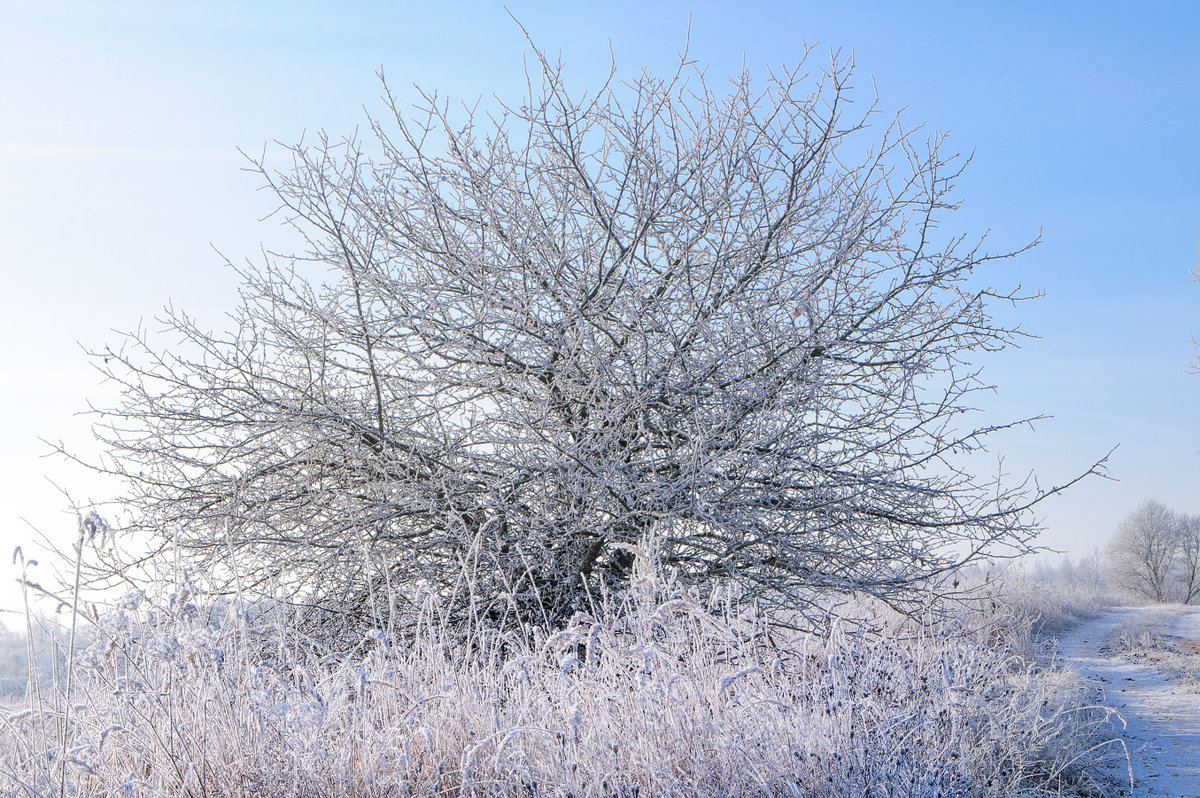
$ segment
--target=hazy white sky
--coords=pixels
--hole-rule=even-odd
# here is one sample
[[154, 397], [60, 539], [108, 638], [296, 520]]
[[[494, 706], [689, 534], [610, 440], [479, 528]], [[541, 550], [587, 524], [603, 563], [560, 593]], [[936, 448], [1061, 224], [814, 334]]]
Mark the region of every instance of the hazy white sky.
[[[1041, 339], [981, 362], [999, 392], [985, 399], [988, 420], [1051, 414], [1037, 429], [998, 436], [992, 446], [1012, 473], [1036, 472], [1044, 484], [1066, 481], [1119, 443], [1108, 469], [1115, 481], [1092, 480], [1045, 505], [1046, 545], [1083, 555], [1104, 542], [1118, 519], [1146, 497], [1200, 514], [1200, 376], [1188, 374], [1192, 335], [1200, 335], [1200, 285], [1188, 282], [1200, 233], [1200, 4], [1004, 3], [987, 10], [958, 3], [748, 2], [737, 10], [722, 2], [507, 3], [542, 48], [561, 51], [576, 89], [593, 88], [608, 70], [610, 43], [620, 68], [667, 71], [683, 44], [691, 13], [691, 55], [710, 66], [710, 77], [797, 61], [803, 40], [856, 54], [861, 100], [868, 101], [873, 77], [883, 108], [952, 135], [950, 142], [975, 158], [959, 189], [966, 204], [946, 225], [974, 235], [990, 228], [996, 248], [1018, 247], [1042, 232], [1042, 246], [995, 269], [988, 282], [1045, 292], [1045, 299], [1021, 306], [1012, 317]], [[171, 301], [217, 327], [236, 300], [236, 283], [213, 247], [236, 260], [289, 241], [276, 223], [257, 221], [273, 208], [236, 150], [260, 152], [274, 140], [296, 141], [305, 130], [347, 134], [380, 107], [375, 72], [382, 67], [395, 91], [416, 83], [454, 98], [513, 97], [524, 88], [524, 37], [497, 3], [65, 2], [38, 4], [0, 1], [0, 402], [0, 607], [15, 606], [9, 551], [37, 537], [23, 518], [57, 542], [69, 539], [75, 524], [47, 476], [79, 499], [106, 497], [103, 484], [45, 455], [44, 437], [89, 454], [88, 421], [75, 413], [110, 400], [79, 347], [102, 347]]]

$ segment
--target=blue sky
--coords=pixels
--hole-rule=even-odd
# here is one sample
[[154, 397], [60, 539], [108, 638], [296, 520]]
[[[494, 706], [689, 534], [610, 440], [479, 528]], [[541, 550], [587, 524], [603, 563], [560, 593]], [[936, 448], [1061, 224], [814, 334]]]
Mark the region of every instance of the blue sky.
[[[691, 22], [691, 56], [709, 67], [709, 78], [797, 61], [804, 42], [819, 44], [811, 62], [819, 67], [833, 48], [856, 57], [858, 98], [867, 103], [877, 89], [882, 109], [951, 135], [950, 144], [975, 158], [958, 187], [965, 205], [945, 226], [971, 234], [989, 230], [996, 249], [1017, 248], [1040, 234], [1043, 244], [983, 277], [999, 288], [1018, 284], [1045, 297], [1004, 315], [1041, 339], [980, 362], [998, 393], [981, 398], [985, 421], [1049, 414], [1055, 418], [994, 439], [993, 450], [1016, 475], [1034, 471], [1045, 484], [1067, 480], [1114, 447], [1109, 481], [1092, 480], [1045, 505], [1046, 545], [1082, 555], [1103, 544], [1121, 516], [1147, 497], [1200, 514], [1200, 376], [1188, 374], [1192, 335], [1200, 335], [1200, 285], [1188, 281], [1200, 235], [1200, 7], [1194, 3], [745, 3], [544, 3], [508, 3], [541, 48], [562, 52], [570, 81], [579, 90], [597, 85], [608, 69], [610, 47], [624, 73], [670, 70]], [[364, 109], [380, 112], [378, 68], [402, 95], [413, 82], [455, 99], [518, 96], [524, 86], [524, 37], [498, 3], [134, 2], [29, 4], [0, 1], [0, 336], [0, 446], [0, 607], [13, 605], [7, 552], [36, 538], [24, 519], [58, 541], [74, 527], [48, 477], [80, 499], [104, 497], [106, 486], [43, 455], [45, 437], [89, 453], [87, 421], [74, 413], [109, 399], [78, 346], [100, 347], [172, 301], [216, 327], [236, 300], [236, 284], [213, 247], [236, 260], [289, 241], [275, 222], [258, 222], [272, 207], [239, 155], [322, 128], [338, 136], [364, 124]]]

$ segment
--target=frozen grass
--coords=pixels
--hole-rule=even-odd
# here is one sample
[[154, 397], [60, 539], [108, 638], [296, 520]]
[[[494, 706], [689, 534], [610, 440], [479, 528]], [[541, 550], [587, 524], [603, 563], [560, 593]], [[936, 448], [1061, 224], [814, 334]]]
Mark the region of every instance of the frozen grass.
[[1129, 655], [1141, 652], [1171, 650], [1175, 647], [1169, 640], [1168, 627], [1175, 614], [1169, 607], [1148, 609], [1128, 617], [1117, 626], [1105, 642], [1105, 649], [1123, 655]]
[[927, 625], [888, 635], [847, 631], [835, 620], [820, 634], [773, 636], [751, 618], [712, 614], [695, 599], [679, 593], [666, 602], [644, 602], [598, 619], [582, 616], [556, 635], [477, 634], [463, 645], [430, 623], [404, 645], [372, 632], [352, 651], [333, 651], [298, 633], [283, 611], [215, 620], [201, 606], [177, 599], [164, 609], [128, 604], [100, 619], [98, 638], [77, 660], [71, 701], [57, 688], [0, 724], [0, 794], [34, 796], [346, 796], [992, 796], [1089, 793], [1108, 749], [1099, 737], [1104, 711], [1084, 706], [1080, 685], [1064, 672], [1036, 669], [994, 638]]
[[1171, 624], [1178, 613], [1178, 608], [1166, 607], [1147, 609], [1130, 616], [1117, 627], [1105, 642], [1105, 649], [1135, 663], [1150, 665], [1167, 678], [1193, 691], [1200, 692], [1200, 647], [1193, 641], [1183, 640], [1169, 632]]
[[1116, 602], [1095, 567], [1086, 568], [1065, 559], [1056, 566], [1038, 565], [1023, 567], [1019, 564], [997, 573], [973, 571], [962, 574], [955, 580], [965, 604], [977, 608], [980, 615], [994, 627], [994, 635], [999, 636], [1010, 649], [1031, 660], [1052, 656], [1056, 639], [1079, 624], [1110, 610]]
[[1069, 583], [1058, 583], [1034, 576], [1014, 576], [1004, 580], [1000, 591], [1009, 609], [1016, 617], [1028, 619], [1034, 632], [1040, 636], [1057, 636], [1084, 621], [1099, 615], [1112, 606], [1114, 600], [1102, 590], [1092, 585]]

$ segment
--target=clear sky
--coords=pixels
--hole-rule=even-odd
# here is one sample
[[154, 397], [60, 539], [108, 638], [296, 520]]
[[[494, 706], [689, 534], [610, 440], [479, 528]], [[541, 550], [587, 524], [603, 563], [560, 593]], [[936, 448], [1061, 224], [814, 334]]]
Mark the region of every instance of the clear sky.
[[[951, 144], [975, 157], [959, 188], [965, 206], [945, 225], [972, 234], [989, 229], [996, 248], [1020, 246], [1041, 233], [1041, 246], [984, 276], [997, 288], [1017, 285], [1046, 295], [1010, 316], [1040, 339], [980, 362], [998, 393], [982, 398], [986, 421], [1049, 414], [1036, 428], [995, 437], [992, 448], [1013, 474], [1036, 473], [1044, 485], [1068, 480], [1119, 444], [1108, 465], [1112, 481], [1092, 479], [1044, 506], [1045, 545], [1083, 556], [1105, 541], [1120, 518], [1146, 497], [1200, 514], [1200, 375], [1188, 374], [1192, 336], [1200, 336], [1200, 285], [1188, 281], [1200, 235], [1200, 10], [1196, 2], [1103, 3], [749, 2], [555, 2], [513, 2], [507, 5], [543, 49], [561, 52], [574, 88], [594, 88], [607, 73], [610, 46], [621, 69], [670, 70], [691, 21], [691, 57], [709, 65], [709, 77], [797, 62], [804, 42], [818, 43], [815, 65], [833, 48], [855, 56], [861, 101], [878, 91], [882, 108], [951, 134]], [[108, 487], [46, 455], [45, 437], [90, 455], [86, 402], [110, 402], [80, 347], [101, 347], [172, 301], [217, 328], [236, 300], [236, 283], [214, 248], [236, 260], [290, 240], [274, 221], [257, 221], [273, 208], [236, 150], [260, 152], [275, 139], [294, 143], [304, 130], [347, 134], [381, 107], [376, 71], [383, 68], [394, 91], [416, 84], [465, 101], [491, 94], [514, 99], [524, 87], [524, 38], [499, 4], [414, 2], [12, 2], [0, 0], [0, 483], [0, 608], [17, 603], [8, 552], [36, 541], [35, 527], [57, 543], [70, 539], [75, 525], [51, 480], [79, 500], [104, 498]]]

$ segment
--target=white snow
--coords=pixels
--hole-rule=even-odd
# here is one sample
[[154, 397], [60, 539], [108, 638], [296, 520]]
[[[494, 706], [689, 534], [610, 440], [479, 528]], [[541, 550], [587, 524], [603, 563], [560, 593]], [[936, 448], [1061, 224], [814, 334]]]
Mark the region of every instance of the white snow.
[[[1123, 793], [1132, 797], [1165, 796], [1172, 798], [1200, 798], [1200, 691], [1195, 684], [1168, 676], [1187, 669], [1163, 659], [1200, 658], [1200, 654], [1183, 650], [1166, 658], [1134, 660], [1105, 646], [1115, 631], [1150, 614], [1164, 611], [1160, 607], [1148, 608], [1120, 608], [1078, 627], [1061, 638], [1058, 651], [1067, 664], [1095, 682], [1101, 693], [1101, 702], [1117, 710], [1125, 721], [1113, 720], [1128, 749], [1134, 790]], [[1174, 606], [1168, 625], [1169, 634], [1183, 642], [1200, 643], [1200, 607]], [[1126, 786], [1131, 781], [1129, 772], [1122, 775]]]

